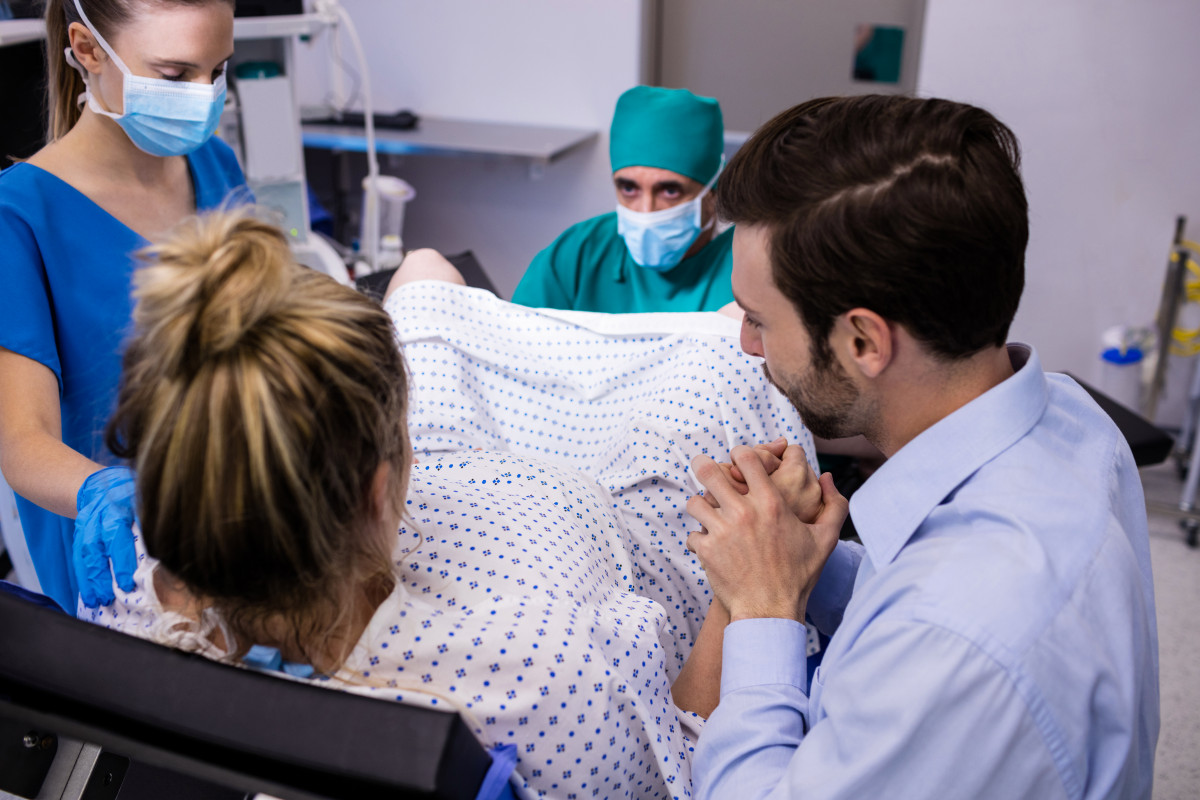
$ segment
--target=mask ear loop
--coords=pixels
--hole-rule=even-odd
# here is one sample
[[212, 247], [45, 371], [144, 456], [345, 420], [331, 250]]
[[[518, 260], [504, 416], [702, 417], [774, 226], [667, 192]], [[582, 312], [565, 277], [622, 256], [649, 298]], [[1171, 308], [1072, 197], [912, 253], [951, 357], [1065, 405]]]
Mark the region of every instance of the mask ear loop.
[[[696, 212], [698, 216], [702, 216], [702, 200], [712, 189], [726, 165], [726, 159], [724, 154], [722, 153], [717, 171], [694, 200], [696, 204]], [[697, 224], [700, 229], [698, 235], [701, 234], [714, 227], [716, 220], [715, 212], [706, 225], [701, 226], [698, 219]]]
[[708, 194], [714, 186], [726, 165], [726, 159], [724, 154], [721, 154], [719, 165], [717, 170], [709, 181], [704, 187], [698, 197], [701, 198]]
[[72, 47], [68, 46], [64, 51], [67, 63], [79, 73], [85, 85], [85, 91], [76, 98], [77, 105], [81, 108], [86, 104], [94, 113], [116, 120], [122, 119], [123, 114], [116, 114], [102, 108], [90, 91], [90, 76], [75, 57]]
[[[84, 83], [86, 87], [88, 82], [88, 76], [87, 72], [78, 61], [71, 46], [67, 46], [64, 50], [64, 54], [66, 62], [69, 66], [77, 71]], [[85, 87], [85, 91], [79, 94], [76, 99], [76, 103], [78, 107], [82, 108], [88, 99], [89, 92]]]
[[109, 57], [113, 60], [124, 75], [131, 75], [132, 73], [115, 51], [90, 21], [83, 9], [80, 0], [74, 0], [74, 4], [80, 16], [83, 23], [94, 37]]
[[[86, 91], [77, 98], [77, 102], [81, 108], [85, 104], [96, 113], [118, 121], [124, 114], [115, 114], [102, 108], [91, 93], [89, 75], [79, 62], [74, 53], [72, 48], [69, 44], [65, 51], [67, 63], [78, 71], [85, 85]], [[90, 21], [82, 7], [80, 0], [74, 0], [75, 7], [80, 16], [82, 22], [108, 56], [112, 59], [123, 74], [123, 81], [132, 74], [128, 68]]]

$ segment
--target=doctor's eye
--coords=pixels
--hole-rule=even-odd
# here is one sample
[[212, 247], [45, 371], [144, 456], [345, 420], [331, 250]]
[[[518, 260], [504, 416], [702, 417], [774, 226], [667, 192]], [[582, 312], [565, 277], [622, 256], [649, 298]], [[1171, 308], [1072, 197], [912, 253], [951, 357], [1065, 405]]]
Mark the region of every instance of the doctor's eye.
[[674, 201], [684, 197], [687, 193], [685, 186], [677, 181], [672, 180], [655, 183], [654, 190], [656, 195], [670, 201]]

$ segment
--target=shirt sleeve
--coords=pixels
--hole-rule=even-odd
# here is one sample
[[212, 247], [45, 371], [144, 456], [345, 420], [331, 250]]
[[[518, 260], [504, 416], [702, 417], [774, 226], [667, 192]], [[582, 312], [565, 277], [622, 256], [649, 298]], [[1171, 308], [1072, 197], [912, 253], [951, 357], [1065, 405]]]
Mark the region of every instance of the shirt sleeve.
[[0, 294], [0, 346], [41, 363], [55, 374], [61, 391], [62, 375], [55, 334], [50, 292], [43, 259], [35, 237], [27, 222], [11, 208], [0, 203], [0, 286], [4, 287]]
[[863, 546], [855, 542], [839, 541], [824, 567], [820, 577], [809, 598], [806, 609], [807, 615], [819, 631], [827, 636], [832, 636], [840, 624], [846, 607], [851, 597], [864, 550]]
[[512, 303], [537, 308], [572, 309], [573, 305], [571, 298], [564, 289], [554, 266], [561, 248], [562, 236], [535, 256], [513, 293]]
[[704, 728], [692, 767], [696, 798], [839, 798], [885, 797], [1064, 798], [1068, 796], [1041, 732], [1015, 684], [998, 664], [961, 637], [930, 624], [878, 622], [830, 665], [830, 655], [815, 675], [811, 698], [820, 702], [814, 714], [803, 677], [803, 626], [785, 620], [745, 620], [731, 624], [725, 631], [721, 702]]

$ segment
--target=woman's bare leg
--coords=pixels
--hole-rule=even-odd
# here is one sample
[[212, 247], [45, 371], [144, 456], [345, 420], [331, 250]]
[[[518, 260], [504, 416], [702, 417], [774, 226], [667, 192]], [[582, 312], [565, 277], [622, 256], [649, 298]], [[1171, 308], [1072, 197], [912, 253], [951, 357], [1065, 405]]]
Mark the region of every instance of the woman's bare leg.
[[424, 248], [409, 252], [389, 282], [384, 296], [385, 300], [398, 287], [404, 284], [421, 280], [436, 280], [465, 286], [466, 282], [461, 274], [451, 263], [435, 250], [428, 248]]
[[717, 310], [717, 313], [730, 317], [740, 322], [744, 319], [744, 312], [735, 300], [729, 303]]

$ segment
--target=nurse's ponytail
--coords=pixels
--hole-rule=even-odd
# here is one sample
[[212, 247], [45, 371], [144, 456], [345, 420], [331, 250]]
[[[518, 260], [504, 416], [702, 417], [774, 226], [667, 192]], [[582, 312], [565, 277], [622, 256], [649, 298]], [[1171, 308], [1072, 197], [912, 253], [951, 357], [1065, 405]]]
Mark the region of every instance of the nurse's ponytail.
[[69, 45], [68, 31], [69, 21], [75, 21], [78, 17], [72, 0], [65, 0], [72, 19], [67, 18], [63, 0], [46, 0], [45, 13], [45, 22], [47, 34], [46, 51], [48, 74], [47, 86], [48, 138], [52, 142], [64, 136], [79, 118], [81, 112], [76, 99], [85, 89], [81, 76], [67, 64], [64, 52]]

